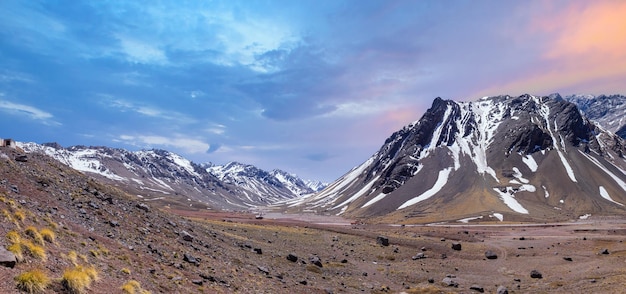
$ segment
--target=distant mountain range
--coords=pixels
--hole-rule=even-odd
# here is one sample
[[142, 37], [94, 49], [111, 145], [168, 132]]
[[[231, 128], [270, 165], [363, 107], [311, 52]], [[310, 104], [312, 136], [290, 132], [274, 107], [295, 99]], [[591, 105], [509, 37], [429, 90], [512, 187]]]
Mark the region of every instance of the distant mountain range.
[[[506, 96], [487, 97], [475, 102], [458, 102], [437, 98], [421, 119], [392, 134], [378, 151], [362, 164], [346, 174], [319, 193], [287, 201], [285, 205], [289, 210], [309, 210], [352, 217], [376, 218], [386, 222], [414, 222], [491, 220], [520, 221], [545, 221], [575, 219], [593, 214], [626, 214], [626, 155], [625, 141], [614, 133], [624, 128], [624, 95], [590, 97], [572, 96], [565, 99], [558, 94], [542, 97], [523, 95], [518, 97]], [[586, 117], [585, 113], [595, 118], [597, 123]], [[568, 99], [579, 104], [582, 111]]]
[[107, 181], [124, 190], [147, 200], [160, 201], [166, 204], [195, 205], [203, 204], [210, 208], [240, 210], [274, 203], [278, 201], [295, 198], [321, 190], [325, 185], [320, 182], [303, 180], [292, 174], [279, 170], [268, 172], [250, 165], [232, 162], [222, 166], [210, 164], [197, 164], [169, 151], [159, 150], [128, 151], [120, 148], [76, 146], [65, 148], [55, 143], [38, 144], [34, 143], [17, 143], [26, 152], [37, 152], [44, 153], [73, 168]]

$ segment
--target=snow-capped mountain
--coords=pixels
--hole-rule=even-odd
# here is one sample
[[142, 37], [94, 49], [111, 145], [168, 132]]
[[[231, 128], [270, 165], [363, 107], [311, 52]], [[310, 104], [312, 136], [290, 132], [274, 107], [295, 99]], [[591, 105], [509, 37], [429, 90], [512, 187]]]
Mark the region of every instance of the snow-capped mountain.
[[617, 134], [622, 138], [626, 138], [626, 96], [622, 95], [601, 95], [597, 96], [591, 95], [572, 95], [565, 97], [565, 99], [576, 104], [581, 111], [591, 120], [598, 122], [602, 127]]
[[555, 94], [547, 97], [524, 95], [517, 97], [506, 96], [486, 97], [476, 102], [458, 102], [436, 98], [430, 108], [421, 119], [392, 134], [377, 153], [319, 193], [286, 203], [292, 209], [306, 209], [355, 217], [382, 217], [389, 221], [421, 222], [467, 219], [547, 220], [572, 219], [582, 215], [604, 213], [626, 213], [626, 166], [624, 140], [610, 132], [605, 131], [584, 117], [575, 105]]
[[55, 143], [50, 143], [41, 145], [33, 143], [18, 143], [18, 146], [28, 152], [39, 152], [44, 153], [77, 170], [106, 179], [122, 189], [146, 199], [185, 202], [193, 200], [214, 208], [245, 209], [261, 205], [265, 205], [294, 198], [304, 194], [316, 192], [307, 187], [300, 178], [289, 176], [283, 171], [280, 176], [274, 176], [274, 172], [267, 172], [252, 166], [233, 163], [223, 166], [208, 164], [199, 165], [169, 151], [159, 150], [128, 151], [123, 149], [104, 147], [73, 146], [65, 148]]

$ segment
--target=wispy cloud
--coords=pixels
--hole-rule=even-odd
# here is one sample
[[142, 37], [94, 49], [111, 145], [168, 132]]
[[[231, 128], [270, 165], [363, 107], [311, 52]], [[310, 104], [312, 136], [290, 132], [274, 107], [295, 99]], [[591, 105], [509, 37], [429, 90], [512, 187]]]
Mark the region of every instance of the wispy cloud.
[[194, 123], [197, 121], [196, 119], [183, 113], [178, 112], [170, 110], [165, 110], [154, 106], [146, 105], [141, 104], [122, 99], [116, 98], [109, 95], [101, 94], [100, 97], [105, 97], [105, 106], [113, 108], [118, 109], [123, 112], [132, 112], [140, 114], [149, 117], [189, 124]]
[[174, 134], [171, 136], [147, 135], [128, 135], [124, 134], [119, 136], [116, 140], [118, 140], [132, 146], [143, 148], [172, 148], [190, 153], [204, 153], [211, 150], [211, 144], [205, 142], [199, 139], [191, 137], [188, 137], [182, 134]]
[[[59, 125], [61, 124], [53, 120], [53, 115], [50, 113], [29, 105], [15, 103], [3, 100], [0, 100], [0, 109], [8, 113], [12, 114], [16, 116], [25, 116], [31, 119], [40, 121], [45, 124], [50, 125]], [[0, 97], [5, 96], [0, 93]]]

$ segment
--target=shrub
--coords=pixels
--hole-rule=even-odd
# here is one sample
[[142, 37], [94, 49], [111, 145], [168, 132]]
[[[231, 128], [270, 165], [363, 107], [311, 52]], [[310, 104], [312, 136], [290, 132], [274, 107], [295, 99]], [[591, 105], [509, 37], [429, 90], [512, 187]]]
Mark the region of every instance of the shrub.
[[91, 283], [95, 280], [94, 275], [97, 279], [97, 272], [94, 268], [90, 268], [86, 269], [81, 266], [77, 266], [72, 269], [65, 270], [62, 277], [61, 282], [64, 287], [68, 292], [78, 294], [83, 293], [90, 287]]
[[39, 231], [39, 232], [43, 239], [48, 242], [50, 243], [54, 243], [55, 241], [56, 236], [54, 232], [51, 230], [47, 228], [44, 228]]
[[42, 245], [44, 244], [44, 240], [43, 238], [37, 229], [33, 226], [29, 226], [25, 229], [25, 233], [26, 235], [31, 237], [36, 244]]
[[139, 282], [135, 280], [130, 280], [124, 284], [121, 288], [124, 293], [131, 294], [150, 294], [151, 292], [142, 288]]
[[50, 283], [50, 278], [42, 271], [38, 269], [36, 269], [29, 271], [25, 272], [15, 277], [17, 284], [17, 288], [23, 291], [30, 293], [34, 293], [43, 292], [47, 288]]

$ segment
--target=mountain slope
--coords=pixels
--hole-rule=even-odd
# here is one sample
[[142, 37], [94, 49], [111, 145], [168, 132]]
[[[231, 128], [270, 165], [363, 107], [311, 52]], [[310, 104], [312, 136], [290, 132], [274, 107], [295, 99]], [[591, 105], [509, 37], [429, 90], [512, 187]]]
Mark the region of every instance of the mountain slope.
[[[315, 192], [304, 185], [301, 179], [292, 176], [289, 180], [283, 176], [276, 178], [273, 174], [251, 166], [244, 166], [248, 172], [244, 178], [225, 166], [199, 165], [171, 152], [163, 150], [145, 150], [132, 152], [119, 148], [75, 146], [64, 148], [54, 143], [40, 145], [33, 143], [18, 143], [24, 151], [44, 153], [75, 169], [108, 181], [130, 193], [152, 201], [159, 201], [166, 205], [178, 204], [176, 205], [207, 207], [222, 209], [246, 209], [260, 205], [272, 204], [277, 201], [293, 198], [303, 194]], [[226, 166], [232, 168], [243, 165], [232, 163]], [[209, 172], [221, 170], [221, 173]]]
[[621, 137], [626, 139], [626, 96], [622, 95], [601, 95], [597, 96], [591, 95], [572, 95], [567, 97], [564, 99], [576, 104], [581, 111], [591, 120], [598, 122], [603, 128], [615, 133]]
[[487, 97], [475, 102], [458, 102], [437, 98], [421, 119], [393, 134], [373, 156], [319, 193], [287, 203], [293, 209], [310, 209], [355, 217], [376, 217], [385, 216], [386, 220], [416, 222], [450, 220], [473, 217], [514, 220], [537, 220], [572, 219], [588, 213], [623, 213], [626, 202], [626, 167], [624, 141], [611, 133], [602, 130], [583, 116], [575, 105], [566, 101], [557, 94], [546, 97], [537, 97], [528, 95]]

